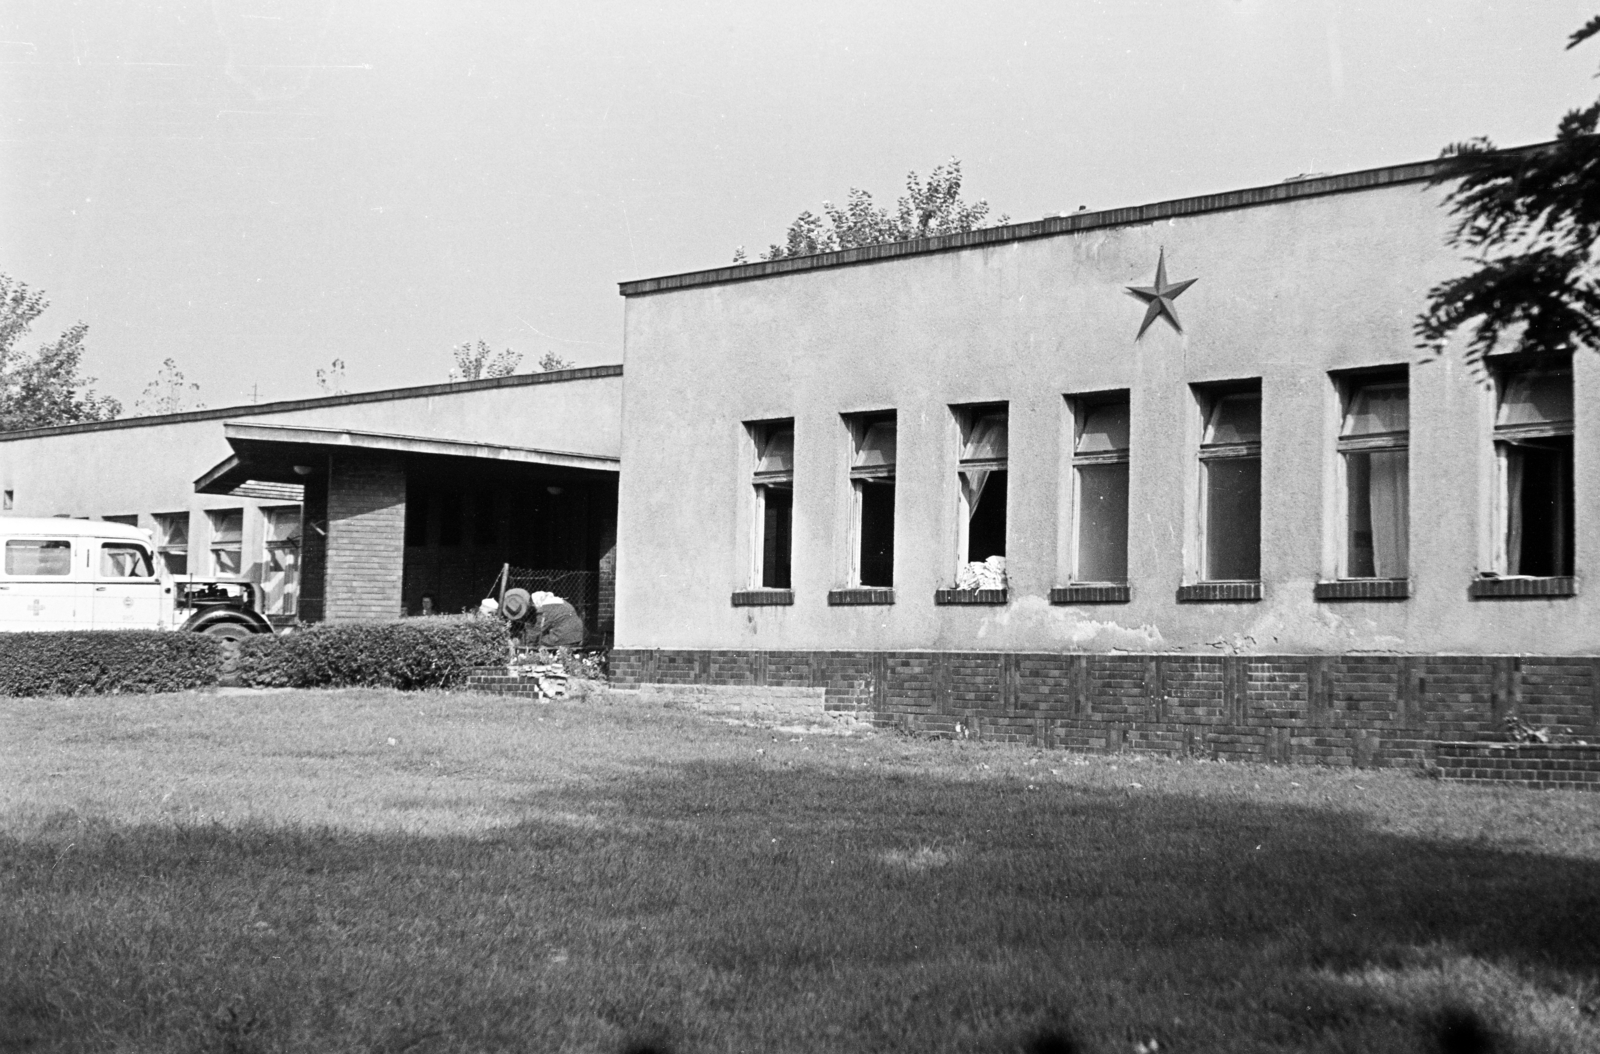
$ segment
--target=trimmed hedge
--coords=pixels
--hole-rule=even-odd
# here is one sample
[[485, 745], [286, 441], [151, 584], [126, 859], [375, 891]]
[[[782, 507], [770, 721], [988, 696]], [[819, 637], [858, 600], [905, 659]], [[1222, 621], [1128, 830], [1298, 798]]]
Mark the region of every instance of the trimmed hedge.
[[464, 684], [472, 667], [506, 664], [508, 653], [507, 624], [497, 618], [473, 616], [433, 616], [395, 620], [312, 625], [281, 636], [254, 636], [240, 642], [236, 676], [239, 684], [257, 687], [323, 687], [368, 686], [410, 689], [455, 687]]
[[217, 685], [222, 654], [219, 640], [202, 634], [162, 631], [81, 631], [0, 633], [0, 694], [14, 696], [69, 695], [170, 692]]

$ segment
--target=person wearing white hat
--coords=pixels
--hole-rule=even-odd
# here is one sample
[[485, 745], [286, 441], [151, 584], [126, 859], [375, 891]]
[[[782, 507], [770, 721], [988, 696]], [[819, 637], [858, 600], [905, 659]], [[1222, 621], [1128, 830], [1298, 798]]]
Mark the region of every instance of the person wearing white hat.
[[541, 590], [533, 592], [530, 598], [538, 618], [529, 635], [533, 644], [538, 647], [576, 647], [582, 645], [585, 635], [584, 623], [572, 605], [553, 593]]

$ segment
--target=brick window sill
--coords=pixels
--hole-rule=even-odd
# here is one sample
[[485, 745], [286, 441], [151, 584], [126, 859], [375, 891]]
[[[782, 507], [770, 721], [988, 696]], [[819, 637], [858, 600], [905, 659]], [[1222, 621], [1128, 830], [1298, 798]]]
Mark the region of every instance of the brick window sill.
[[791, 606], [794, 602], [794, 594], [792, 590], [762, 588], [736, 591], [732, 593], [731, 602], [734, 607], [751, 606]]
[[1404, 600], [1410, 596], [1410, 583], [1408, 579], [1350, 579], [1318, 582], [1314, 587], [1314, 599], [1321, 601], [1354, 600]]
[[1243, 581], [1221, 581], [1201, 582], [1180, 586], [1176, 595], [1177, 602], [1256, 602], [1262, 600], [1262, 586], [1259, 580]]
[[1573, 576], [1556, 576], [1552, 577], [1526, 577], [1480, 578], [1474, 580], [1469, 586], [1468, 594], [1471, 599], [1507, 599], [1553, 597], [1570, 597], [1578, 595], [1578, 579]]
[[1131, 599], [1131, 591], [1128, 583], [1077, 583], [1069, 585], [1052, 588], [1049, 597], [1050, 603], [1057, 605], [1112, 603], [1128, 603]]
[[1008, 589], [936, 589], [934, 600], [935, 606], [964, 605], [1003, 605], [1007, 603]]
[[892, 605], [895, 599], [893, 588], [883, 587], [854, 587], [850, 588], [830, 590], [827, 598], [830, 606], [859, 606]]

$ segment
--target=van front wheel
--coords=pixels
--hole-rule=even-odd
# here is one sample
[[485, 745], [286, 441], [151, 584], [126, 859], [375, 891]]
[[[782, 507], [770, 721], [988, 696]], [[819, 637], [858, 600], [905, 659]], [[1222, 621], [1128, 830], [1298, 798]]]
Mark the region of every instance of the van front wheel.
[[252, 629], [243, 623], [233, 622], [219, 622], [206, 627], [201, 632], [206, 635], [222, 640], [236, 642], [244, 640], [254, 635]]

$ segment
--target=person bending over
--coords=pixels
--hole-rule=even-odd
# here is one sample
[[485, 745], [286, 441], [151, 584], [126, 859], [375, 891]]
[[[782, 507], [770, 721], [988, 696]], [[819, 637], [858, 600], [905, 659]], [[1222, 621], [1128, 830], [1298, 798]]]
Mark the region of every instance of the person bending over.
[[572, 605], [563, 599], [547, 591], [536, 591], [530, 594], [537, 618], [529, 637], [533, 646], [549, 648], [582, 646], [585, 635], [584, 623]]

